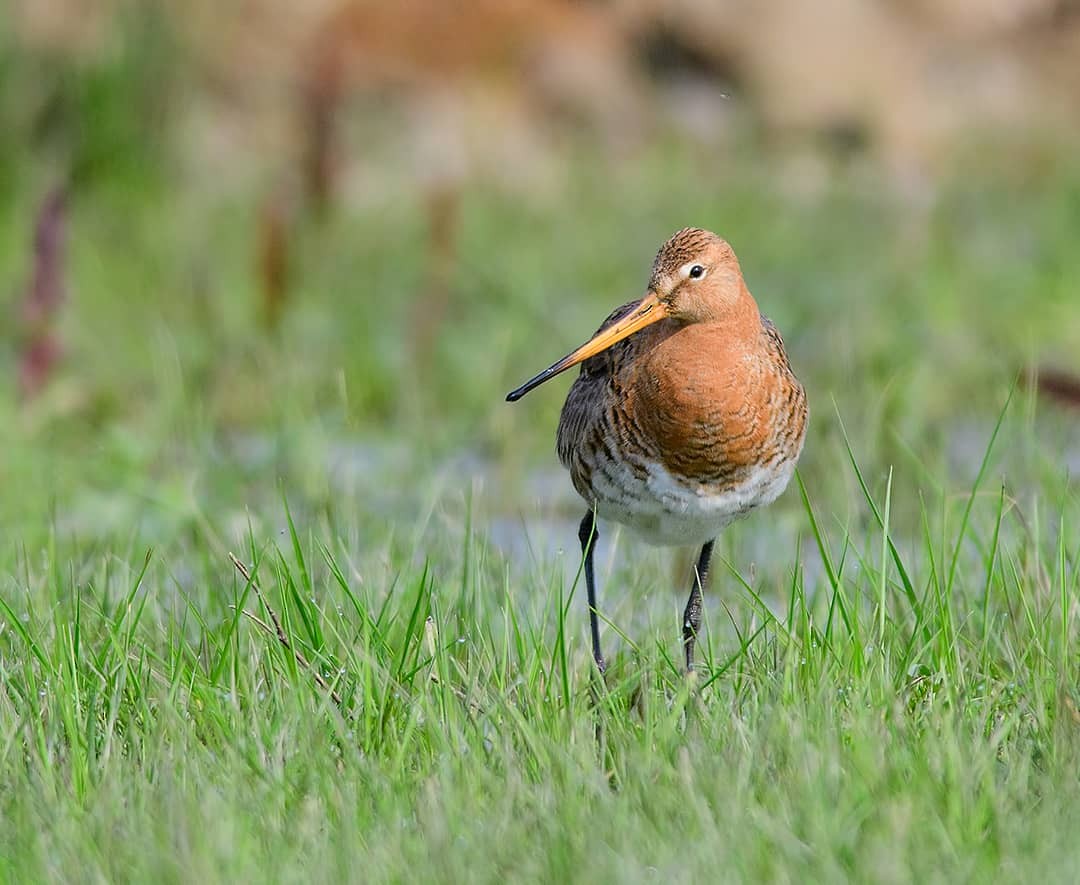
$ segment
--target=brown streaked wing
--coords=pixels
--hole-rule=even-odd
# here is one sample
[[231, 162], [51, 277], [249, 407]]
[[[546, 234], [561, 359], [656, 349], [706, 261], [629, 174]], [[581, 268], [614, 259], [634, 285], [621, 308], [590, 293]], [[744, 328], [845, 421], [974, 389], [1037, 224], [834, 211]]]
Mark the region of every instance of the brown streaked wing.
[[[636, 334], [617, 343], [610, 348], [584, 361], [578, 376], [571, 387], [561, 413], [557, 434], [557, 453], [561, 463], [574, 474], [573, 455], [585, 442], [590, 430], [598, 420], [602, 420], [604, 411], [604, 392], [610, 379], [616, 371]], [[626, 303], [612, 311], [597, 330], [597, 334], [612, 325], [629, 312], [639, 301], [635, 300]], [[575, 476], [575, 487], [579, 478]]]

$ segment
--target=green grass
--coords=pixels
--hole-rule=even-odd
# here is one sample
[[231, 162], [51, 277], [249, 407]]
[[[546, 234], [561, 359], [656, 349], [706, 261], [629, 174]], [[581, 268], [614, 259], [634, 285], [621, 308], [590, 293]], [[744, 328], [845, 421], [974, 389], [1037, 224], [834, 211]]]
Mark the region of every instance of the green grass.
[[[510, 565], [485, 542], [482, 526], [427, 549], [384, 535], [359, 543], [330, 527], [347, 513], [279, 517], [285, 532], [278, 542], [250, 535], [238, 554], [252, 564], [250, 582], [199, 537], [154, 554], [128, 546], [97, 548], [63, 542], [15, 555], [4, 586], [0, 739], [5, 827], [0, 848], [12, 878], [333, 879], [671, 878], [920, 880], [1070, 878], [1080, 857], [1072, 832], [1080, 808], [1077, 632], [1074, 501], [1028, 509], [989, 486], [923, 499], [924, 539], [903, 553], [887, 532], [889, 490], [867, 493], [865, 529], [828, 525], [808, 502], [799, 539], [753, 581], [734, 563], [716, 570], [709, 631], [700, 681], [692, 693], [677, 669], [677, 596], [612, 606], [634, 616], [604, 637], [618, 650], [604, 689], [591, 680], [582, 603], [560, 577]], [[622, 565], [604, 584], [609, 599], [628, 578]]]
[[[253, 260], [259, 189], [200, 179], [125, 111], [125, 83], [149, 61], [123, 57], [68, 91], [3, 55], [23, 89], [0, 102], [0, 123], [23, 136], [0, 145], [0, 304], [16, 317], [35, 205], [66, 149], [75, 168], [64, 364], [41, 400], [21, 405], [14, 396], [18, 325], [0, 326], [0, 876], [11, 881], [459, 880], [1074, 881], [1080, 868], [1080, 640], [1076, 419], [1016, 387], [1017, 372], [1031, 363], [1074, 363], [1080, 339], [1080, 170], [1069, 157], [1021, 167], [986, 150], [946, 181], [932, 209], [898, 206], [860, 168], [835, 169], [823, 194], [793, 194], [769, 156], [660, 140], [613, 164], [586, 144], [565, 148], [565, 180], [541, 198], [473, 185], [464, 193], [457, 268], [446, 323], [421, 359], [411, 344], [428, 261], [420, 195], [345, 210], [324, 227], [300, 226], [292, 242], [293, 283], [281, 329], [263, 330]], [[562, 381], [510, 407], [504, 392], [579, 342], [613, 306], [641, 291], [652, 252], [673, 229], [692, 222], [714, 227], [734, 242], [753, 293], [782, 330], [811, 399], [811, 432], [797, 482], [777, 504], [722, 534], [707, 602], [701, 673], [692, 689], [679, 672], [679, 620], [691, 552], [657, 553], [606, 527], [597, 558], [609, 675], [603, 687], [592, 676], [574, 527], [582, 512], [551, 452]], [[60, 89], [59, 136], [37, 134], [30, 118]], [[144, 77], [140, 99], [157, 108], [170, 92]], [[92, 105], [112, 122], [95, 129]]]

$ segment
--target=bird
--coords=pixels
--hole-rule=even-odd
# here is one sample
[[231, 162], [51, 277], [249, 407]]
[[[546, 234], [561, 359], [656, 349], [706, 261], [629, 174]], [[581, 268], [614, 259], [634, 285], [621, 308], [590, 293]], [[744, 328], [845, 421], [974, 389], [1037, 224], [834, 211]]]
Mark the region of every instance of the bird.
[[511, 403], [566, 370], [582, 365], [562, 409], [557, 432], [557, 454], [588, 509], [579, 526], [594, 663], [602, 675], [607, 669], [600, 642], [593, 554], [598, 536], [598, 518], [628, 526], [647, 543], [660, 546], [701, 546], [681, 623], [686, 673], [694, 674], [695, 646], [702, 618], [702, 595], [716, 538], [725, 525], [778, 498], [792, 478], [804, 444], [809, 416], [806, 392], [791, 367], [781, 335], [774, 324], [762, 315], [744, 280], [737, 256], [727, 241], [711, 231], [688, 226], [672, 235], [657, 252], [644, 296], [613, 310], [592, 338], [506, 395]]

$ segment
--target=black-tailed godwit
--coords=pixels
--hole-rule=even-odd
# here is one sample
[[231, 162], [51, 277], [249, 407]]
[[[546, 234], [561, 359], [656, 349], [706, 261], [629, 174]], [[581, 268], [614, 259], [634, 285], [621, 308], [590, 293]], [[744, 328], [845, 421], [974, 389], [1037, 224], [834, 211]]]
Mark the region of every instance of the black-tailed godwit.
[[600, 647], [593, 558], [599, 516], [629, 526], [650, 543], [669, 546], [702, 545], [682, 626], [687, 671], [694, 670], [694, 647], [701, 621], [702, 593], [716, 536], [731, 521], [775, 500], [789, 484], [803, 446], [808, 417], [805, 391], [791, 369], [780, 334], [758, 308], [745, 283], [736, 257], [728, 242], [708, 231], [689, 227], [673, 235], [657, 253], [645, 296], [614, 311], [590, 340], [509, 394], [511, 402], [579, 362], [583, 366], [563, 406], [557, 434], [557, 454], [589, 508], [580, 525], [594, 661], [602, 673], [607, 668]]

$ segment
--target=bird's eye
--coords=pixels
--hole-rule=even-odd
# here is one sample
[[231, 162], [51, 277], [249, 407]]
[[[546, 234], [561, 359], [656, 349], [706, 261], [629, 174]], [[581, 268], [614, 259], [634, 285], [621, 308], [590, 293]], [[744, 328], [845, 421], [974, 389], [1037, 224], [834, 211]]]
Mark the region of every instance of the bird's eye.
[[689, 271], [689, 277], [693, 279], [699, 279], [703, 277], [705, 273], [705, 268], [699, 264], [694, 264]]

